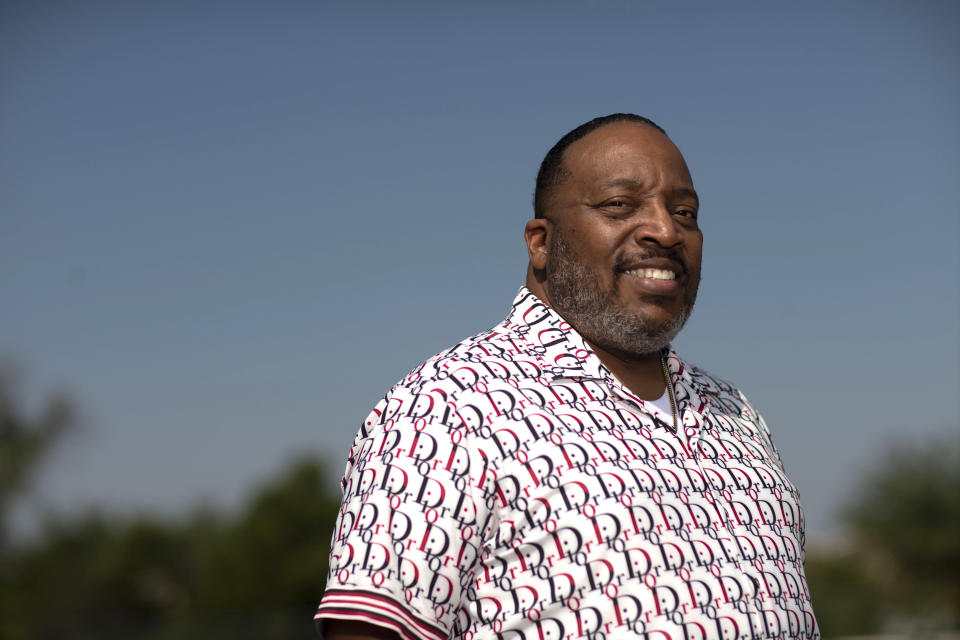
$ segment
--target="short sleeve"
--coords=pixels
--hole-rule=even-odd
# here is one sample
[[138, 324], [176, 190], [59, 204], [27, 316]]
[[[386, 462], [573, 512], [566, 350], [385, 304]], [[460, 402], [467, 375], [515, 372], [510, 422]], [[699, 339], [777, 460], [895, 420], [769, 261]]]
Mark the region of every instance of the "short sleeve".
[[405, 639], [436, 640], [447, 638], [456, 626], [464, 592], [470, 587], [479, 552], [482, 509], [478, 509], [471, 490], [471, 456], [466, 444], [467, 430], [444, 418], [443, 396], [394, 389], [368, 416], [351, 450], [342, 483], [344, 495], [333, 536], [327, 586], [314, 620], [322, 634], [326, 620], [334, 618], [360, 620], [395, 630]]

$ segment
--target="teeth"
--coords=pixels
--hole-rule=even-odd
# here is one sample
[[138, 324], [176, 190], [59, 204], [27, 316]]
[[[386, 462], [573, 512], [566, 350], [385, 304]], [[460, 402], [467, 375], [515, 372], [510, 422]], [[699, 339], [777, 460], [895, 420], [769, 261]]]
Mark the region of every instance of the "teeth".
[[643, 278], [662, 280], [672, 280], [676, 279], [676, 275], [673, 271], [653, 268], [646, 268], [644, 269], [638, 269], [627, 271], [627, 273]]

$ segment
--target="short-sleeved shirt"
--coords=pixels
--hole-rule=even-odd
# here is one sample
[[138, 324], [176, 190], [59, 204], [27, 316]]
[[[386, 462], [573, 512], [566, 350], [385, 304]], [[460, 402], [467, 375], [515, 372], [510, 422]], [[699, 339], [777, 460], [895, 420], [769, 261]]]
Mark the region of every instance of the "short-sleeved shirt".
[[819, 638], [803, 568], [804, 523], [798, 497], [762, 418], [739, 390], [683, 361], [670, 348], [664, 352], [677, 405], [678, 430], [674, 431], [672, 416], [636, 396], [615, 378], [568, 323], [524, 287], [505, 322], [426, 361], [393, 387], [364, 421], [351, 450], [343, 481], [344, 497], [333, 538], [330, 574], [316, 617], [320, 629], [328, 618], [363, 620], [393, 629], [404, 639], [541, 640], [644, 638], [681, 639]]

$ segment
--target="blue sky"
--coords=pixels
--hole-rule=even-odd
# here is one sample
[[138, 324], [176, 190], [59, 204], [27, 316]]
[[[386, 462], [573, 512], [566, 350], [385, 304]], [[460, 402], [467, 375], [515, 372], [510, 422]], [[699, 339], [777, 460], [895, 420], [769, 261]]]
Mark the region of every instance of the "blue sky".
[[323, 453], [336, 474], [362, 417], [392, 383], [426, 357], [501, 320], [522, 281], [526, 262], [522, 236], [537, 167], [547, 149], [567, 130], [599, 114], [630, 110], [657, 120], [685, 153], [701, 198], [705, 240], [704, 277], [695, 315], [674, 344], [684, 357], [740, 385], [765, 415], [805, 503], [811, 541], [827, 541], [837, 530], [835, 511], [851, 494], [862, 471], [889, 442], [960, 430], [960, 44], [960, 6], [951, 2], [753, 3], [406, 3], [5, 2], [0, 10], [0, 354], [21, 364], [30, 401], [64, 388], [81, 403], [86, 425], [54, 454], [20, 513], [25, 524], [46, 510], [102, 509], [176, 512], [203, 501], [231, 507], [298, 453]]

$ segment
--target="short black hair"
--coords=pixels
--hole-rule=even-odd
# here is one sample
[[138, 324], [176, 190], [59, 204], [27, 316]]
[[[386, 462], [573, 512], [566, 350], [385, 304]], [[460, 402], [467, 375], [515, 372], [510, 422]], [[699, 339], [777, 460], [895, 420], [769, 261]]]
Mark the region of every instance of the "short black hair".
[[561, 183], [566, 174], [562, 164], [563, 154], [570, 145], [595, 130], [605, 125], [617, 122], [633, 122], [653, 127], [665, 135], [666, 131], [650, 119], [631, 113], [616, 113], [595, 118], [577, 127], [566, 134], [548, 151], [541, 164], [537, 176], [534, 197], [534, 208], [535, 218], [545, 218], [546, 200], [552, 188]]

